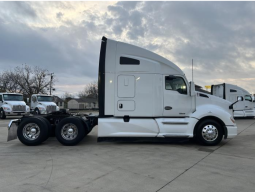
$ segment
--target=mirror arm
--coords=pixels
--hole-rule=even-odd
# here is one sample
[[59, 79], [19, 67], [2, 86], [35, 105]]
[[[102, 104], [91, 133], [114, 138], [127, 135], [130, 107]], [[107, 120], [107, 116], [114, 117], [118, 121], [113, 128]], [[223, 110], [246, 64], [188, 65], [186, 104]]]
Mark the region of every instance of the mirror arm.
[[233, 109], [233, 105], [237, 103], [239, 101], [237, 101], [233, 103], [229, 106], [229, 109]]

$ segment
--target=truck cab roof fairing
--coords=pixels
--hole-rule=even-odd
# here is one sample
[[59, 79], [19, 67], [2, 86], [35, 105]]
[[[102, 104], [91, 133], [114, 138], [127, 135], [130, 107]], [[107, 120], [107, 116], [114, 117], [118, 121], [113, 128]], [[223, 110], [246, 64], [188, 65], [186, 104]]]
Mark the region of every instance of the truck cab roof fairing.
[[104, 117], [104, 111], [105, 93], [105, 60], [106, 52], [107, 38], [103, 36], [102, 38], [101, 45], [99, 61], [99, 65], [98, 80], [98, 92], [99, 98], [98, 96], [99, 112], [99, 117]]

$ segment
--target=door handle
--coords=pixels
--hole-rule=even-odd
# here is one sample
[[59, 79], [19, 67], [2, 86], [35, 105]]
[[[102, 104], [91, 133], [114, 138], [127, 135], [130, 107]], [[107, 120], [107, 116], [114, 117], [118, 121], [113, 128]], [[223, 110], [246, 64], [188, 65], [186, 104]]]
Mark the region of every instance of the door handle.
[[123, 108], [123, 104], [119, 104], [119, 108]]
[[172, 108], [173, 107], [167, 106], [165, 106], [165, 110], [171, 110]]

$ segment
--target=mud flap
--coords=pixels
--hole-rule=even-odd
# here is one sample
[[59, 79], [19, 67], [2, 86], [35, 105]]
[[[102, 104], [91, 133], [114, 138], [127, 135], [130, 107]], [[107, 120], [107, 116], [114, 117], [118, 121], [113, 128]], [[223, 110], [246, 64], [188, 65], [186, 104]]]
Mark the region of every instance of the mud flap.
[[19, 120], [17, 119], [13, 119], [15, 120], [11, 120], [8, 126], [8, 134], [7, 141], [11, 141], [12, 140], [17, 139], [17, 132], [18, 124]]

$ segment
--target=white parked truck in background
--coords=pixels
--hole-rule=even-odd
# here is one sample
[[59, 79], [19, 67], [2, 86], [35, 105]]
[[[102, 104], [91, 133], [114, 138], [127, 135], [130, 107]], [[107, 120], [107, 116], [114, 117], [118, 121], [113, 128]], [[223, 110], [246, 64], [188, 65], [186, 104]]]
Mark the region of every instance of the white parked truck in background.
[[55, 128], [55, 135], [59, 142], [65, 145], [74, 145], [78, 143], [91, 131], [94, 126], [98, 124], [98, 141], [110, 140], [128, 138], [140, 138], [161, 139], [174, 137], [181, 138], [194, 138], [203, 145], [217, 145], [224, 138], [231, 138], [237, 135], [237, 128], [233, 115], [233, 106], [230, 102], [215, 96], [195, 91], [195, 86], [193, 82], [188, 82], [182, 70], [173, 63], [158, 55], [142, 48], [128, 44], [108, 39], [104, 37], [102, 38], [99, 64], [98, 84], [99, 96], [99, 116], [94, 116], [78, 117], [61, 111], [42, 116], [35, 116], [11, 121], [9, 125], [9, 133], [8, 140], [14, 139], [18, 136], [19, 140], [26, 145], [38, 145], [47, 139], [49, 134], [50, 130]]
[[27, 106], [23, 99], [23, 95], [18, 93], [0, 93], [0, 119], [5, 119], [7, 115], [8, 116], [14, 116], [23, 115], [27, 115], [30, 113], [30, 109], [29, 106]]
[[223, 84], [213, 85], [211, 87], [211, 94], [221, 98], [229, 101], [232, 102], [236, 101], [237, 97], [242, 96], [244, 99], [233, 106], [234, 113], [234, 117], [243, 117], [254, 118], [255, 114], [254, 103], [250, 93], [246, 90], [238, 86], [230, 84], [224, 83]]
[[52, 96], [48, 95], [40, 94], [33, 94], [31, 97], [31, 105], [30, 105], [32, 113], [39, 114], [47, 114], [55, 111], [59, 111], [59, 108], [54, 101]]

